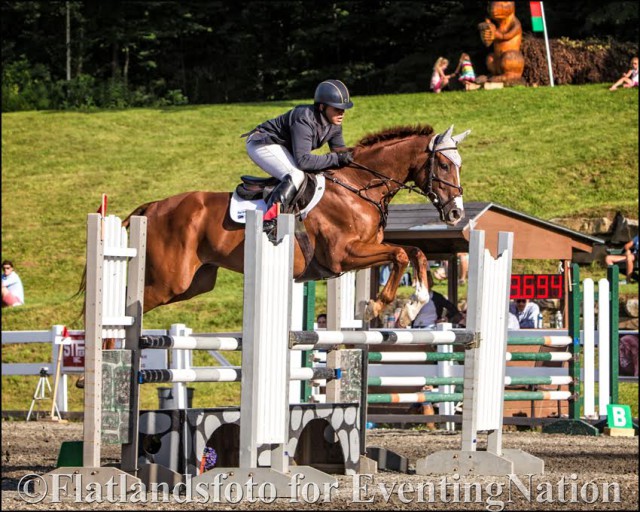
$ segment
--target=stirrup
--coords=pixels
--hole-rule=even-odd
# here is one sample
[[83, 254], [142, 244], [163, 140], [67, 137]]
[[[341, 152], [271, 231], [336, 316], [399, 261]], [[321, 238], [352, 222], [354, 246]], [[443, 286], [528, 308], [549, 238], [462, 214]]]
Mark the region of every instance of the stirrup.
[[263, 222], [263, 231], [267, 236], [268, 240], [273, 244], [275, 244], [277, 240], [277, 219], [273, 219], [269, 220]]

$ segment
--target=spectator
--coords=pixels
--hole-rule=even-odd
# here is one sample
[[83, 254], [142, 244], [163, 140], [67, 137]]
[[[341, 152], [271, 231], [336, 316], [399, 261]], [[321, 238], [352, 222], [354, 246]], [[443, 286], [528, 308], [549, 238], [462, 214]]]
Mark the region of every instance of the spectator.
[[638, 70], [638, 57], [633, 57], [631, 60], [631, 68], [627, 72], [623, 74], [621, 78], [608, 89], [611, 91], [615, 91], [621, 84], [625, 88], [638, 87], [639, 83]]
[[625, 376], [633, 376], [638, 377], [639, 373], [639, 338], [637, 334], [628, 334], [620, 337], [619, 344], [619, 361], [620, 375]]
[[323, 313], [317, 316], [316, 323], [318, 329], [326, 329], [327, 325], [327, 315]]
[[449, 322], [453, 324], [459, 324], [464, 321], [464, 317], [455, 305], [438, 292], [433, 291], [433, 276], [429, 270], [427, 275], [430, 299], [421, 309], [412, 324], [413, 328], [422, 328], [433, 327], [436, 323]]
[[448, 262], [445, 260], [441, 260], [443, 261], [440, 261], [439, 265], [435, 270], [432, 277], [439, 281], [446, 280], [448, 275]]
[[387, 264], [380, 267], [379, 278], [379, 285], [384, 286], [387, 282], [390, 275], [391, 269], [391, 264]]
[[518, 330], [520, 329], [520, 325], [518, 319], [514, 313], [510, 312], [507, 314], [509, 315], [508, 320], [508, 330]]
[[474, 83], [476, 79], [473, 67], [471, 61], [470, 56], [466, 53], [462, 53], [460, 57], [458, 65], [454, 73], [454, 75], [459, 73], [458, 81], [465, 86], [465, 90], [469, 90], [471, 89], [470, 85]]
[[447, 86], [451, 77], [455, 75], [455, 73], [449, 75], [445, 74], [446, 69], [449, 63], [448, 59], [443, 57], [439, 57], [436, 62], [434, 66], [430, 85], [431, 89], [434, 93], [440, 93], [443, 88]]
[[[386, 285], [391, 273], [391, 264], [387, 264], [380, 267], [379, 278], [379, 285], [383, 286]], [[408, 269], [402, 276], [400, 282], [400, 286], [411, 286], [413, 281], [411, 272]]]
[[531, 329], [537, 327], [538, 317], [540, 313], [540, 309], [537, 304], [526, 299], [516, 299], [515, 302], [510, 305], [510, 313], [514, 314], [521, 329]]
[[8, 260], [4, 260], [2, 264], [3, 271], [2, 278], [2, 287], [1, 291], [2, 297], [2, 307], [9, 306], [20, 306], [24, 304], [24, 289], [20, 278], [14, 270], [12, 262]]
[[624, 254], [616, 255], [606, 255], [605, 261], [607, 266], [615, 264], [619, 262], [626, 261], [626, 267], [625, 271], [626, 277], [629, 282], [632, 280], [634, 269], [634, 264], [638, 257], [639, 238], [637, 234], [633, 239], [624, 245]]

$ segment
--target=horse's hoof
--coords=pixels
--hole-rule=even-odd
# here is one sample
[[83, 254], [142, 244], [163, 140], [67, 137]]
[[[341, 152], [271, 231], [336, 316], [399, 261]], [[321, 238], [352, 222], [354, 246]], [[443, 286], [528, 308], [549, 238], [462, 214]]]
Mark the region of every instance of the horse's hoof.
[[398, 319], [398, 325], [402, 328], [410, 327], [412, 322], [412, 319], [410, 318], [406, 307], [402, 309]]
[[370, 300], [367, 305], [364, 312], [364, 317], [367, 322], [375, 318], [379, 317], [382, 311], [382, 305], [379, 301]]

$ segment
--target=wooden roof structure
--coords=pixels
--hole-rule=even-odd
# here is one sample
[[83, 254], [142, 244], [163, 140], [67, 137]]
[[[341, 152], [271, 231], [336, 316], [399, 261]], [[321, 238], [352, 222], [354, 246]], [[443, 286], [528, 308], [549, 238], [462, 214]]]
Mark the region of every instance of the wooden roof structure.
[[595, 244], [604, 244], [602, 240], [491, 202], [466, 202], [465, 207], [465, 218], [454, 227], [450, 227], [441, 221], [435, 207], [431, 204], [412, 204], [390, 205], [387, 225], [384, 231], [385, 241], [393, 243], [404, 244], [420, 247], [430, 259], [445, 259], [459, 252], [468, 252], [469, 247], [470, 231], [474, 229], [485, 231], [486, 246], [494, 253], [499, 231], [510, 231], [514, 233], [514, 259], [571, 260], [576, 251], [591, 253]]
[[494, 257], [497, 246], [498, 232], [503, 231], [514, 232], [514, 252], [513, 259], [537, 259], [561, 261], [568, 266], [576, 253], [591, 253], [595, 245], [605, 243], [602, 240], [532, 216], [492, 202], [465, 202], [465, 218], [453, 227], [448, 226], [440, 220], [437, 210], [432, 204], [409, 204], [389, 205], [389, 213], [387, 225], [384, 231], [385, 242], [415, 246], [421, 249], [429, 260], [448, 260], [450, 272], [448, 296], [453, 301], [457, 300], [457, 271], [456, 254], [469, 252], [470, 230], [475, 229], [485, 231], [485, 244]]

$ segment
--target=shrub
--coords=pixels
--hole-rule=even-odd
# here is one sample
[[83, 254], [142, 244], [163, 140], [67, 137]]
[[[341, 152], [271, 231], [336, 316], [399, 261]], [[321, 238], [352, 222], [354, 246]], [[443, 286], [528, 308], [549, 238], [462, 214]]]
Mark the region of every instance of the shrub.
[[[571, 40], [567, 38], [549, 40], [554, 80], [557, 85], [570, 84], [601, 83], [616, 81], [624, 71], [628, 70], [631, 57], [638, 54], [638, 46], [634, 43], [621, 43], [610, 39], [600, 40], [596, 39], [578, 40]], [[530, 34], [525, 34], [522, 43], [522, 50], [525, 60], [525, 68], [523, 74], [523, 78], [528, 85], [549, 85], [548, 69], [544, 39]]]
[[2, 76], [2, 112], [25, 110], [49, 109], [51, 104], [49, 93], [51, 88], [51, 79], [48, 69], [42, 64], [31, 65], [24, 57], [3, 67]]

